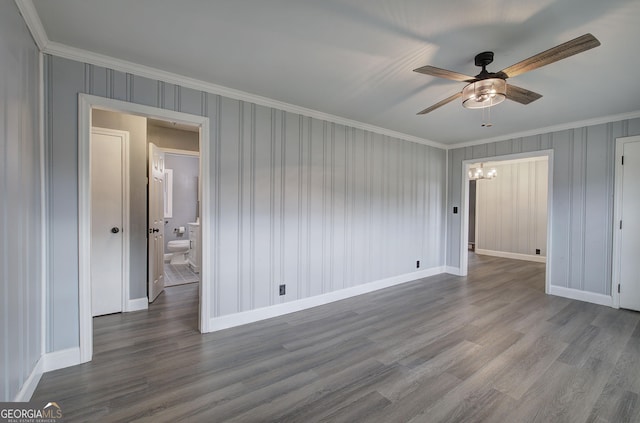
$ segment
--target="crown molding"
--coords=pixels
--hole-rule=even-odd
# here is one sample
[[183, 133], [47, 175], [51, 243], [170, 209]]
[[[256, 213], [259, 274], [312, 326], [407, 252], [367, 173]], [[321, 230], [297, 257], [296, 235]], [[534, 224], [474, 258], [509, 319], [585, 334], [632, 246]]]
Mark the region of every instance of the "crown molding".
[[256, 104], [364, 130], [373, 132], [391, 137], [447, 150], [530, 136], [635, 118], [640, 117], [640, 111], [626, 113], [555, 125], [537, 129], [507, 134], [502, 136], [452, 144], [446, 144], [357, 121], [238, 90], [131, 62], [73, 47], [49, 40], [32, 0], [14, 0], [41, 52], [47, 54], [153, 79], [238, 100]]
[[111, 69], [169, 83], [234, 99], [252, 103], [343, 125], [377, 133], [395, 138], [427, 145], [446, 150], [448, 146], [444, 144], [380, 127], [307, 108], [211, 83], [131, 62], [50, 41], [43, 52], [47, 54]]
[[34, 40], [40, 51], [44, 51], [49, 41], [48, 37], [33, 3], [32, 0], [15, 0], [15, 3], [19, 10]]
[[631, 112], [606, 116], [561, 124], [540, 128], [533, 130], [518, 132], [496, 137], [472, 141], [447, 145], [447, 150], [466, 147], [513, 139], [544, 134], [566, 130], [596, 125], [637, 118], [640, 118], [640, 111]]
[[343, 125], [377, 133], [395, 138], [426, 145], [446, 150], [447, 146], [441, 143], [357, 121], [299, 106], [238, 90], [154, 68], [73, 47], [49, 40], [32, 0], [14, 0], [18, 7], [37, 45], [43, 53], [111, 69], [169, 83], [234, 99], [252, 103]]

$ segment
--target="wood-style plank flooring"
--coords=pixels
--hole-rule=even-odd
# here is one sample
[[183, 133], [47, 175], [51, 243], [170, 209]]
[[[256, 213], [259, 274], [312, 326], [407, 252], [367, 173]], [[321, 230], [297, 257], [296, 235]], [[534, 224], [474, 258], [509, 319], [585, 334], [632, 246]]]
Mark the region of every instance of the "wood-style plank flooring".
[[544, 265], [470, 254], [470, 277], [440, 275], [281, 317], [205, 335], [197, 333], [197, 284], [170, 287], [147, 311], [94, 318], [94, 361], [43, 375], [32, 400], [58, 402], [68, 421], [241, 422], [640, 422], [640, 313], [599, 306], [544, 294]]

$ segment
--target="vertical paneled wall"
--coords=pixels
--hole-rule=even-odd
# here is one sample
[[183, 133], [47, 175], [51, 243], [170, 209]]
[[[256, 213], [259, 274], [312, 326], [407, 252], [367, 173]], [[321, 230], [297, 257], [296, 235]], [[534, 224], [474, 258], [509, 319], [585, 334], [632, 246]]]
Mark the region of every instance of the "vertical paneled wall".
[[536, 255], [536, 249], [540, 249], [540, 256], [546, 256], [547, 220], [547, 192], [548, 170], [546, 156], [544, 160], [530, 160], [523, 162], [490, 165], [497, 170], [497, 178], [476, 181], [477, 195], [476, 200], [477, 228], [476, 249], [530, 255]]
[[41, 355], [41, 309], [42, 305], [41, 286], [42, 277], [41, 250], [41, 185], [39, 129], [39, 76], [38, 51], [14, 2], [0, 2], [0, 233], [2, 237], [0, 250], [0, 401], [13, 401]]
[[[210, 147], [212, 215], [201, 217], [211, 222], [212, 256], [202, 258], [212, 263], [212, 318], [311, 296], [416, 271], [416, 259], [421, 261], [421, 269], [443, 266], [446, 151], [439, 149], [337, 124], [61, 58], [48, 56], [46, 61], [48, 122], [47, 143], [52, 151], [49, 160], [51, 184], [51, 244], [54, 266], [50, 280], [52, 290], [50, 328], [51, 351], [78, 345], [77, 202], [77, 93], [85, 93], [210, 117], [211, 123]], [[287, 284], [287, 295], [278, 296], [279, 284]]]
[[[461, 180], [463, 160], [484, 158], [524, 152], [553, 149], [553, 184], [552, 211], [549, 222], [552, 226], [551, 249], [548, 253], [550, 264], [549, 280], [552, 285], [601, 294], [610, 295], [611, 281], [615, 138], [640, 134], [640, 118], [603, 124], [449, 150], [449, 213], [453, 206], [461, 206]], [[447, 229], [447, 266], [460, 267], [460, 215], [449, 214]]]

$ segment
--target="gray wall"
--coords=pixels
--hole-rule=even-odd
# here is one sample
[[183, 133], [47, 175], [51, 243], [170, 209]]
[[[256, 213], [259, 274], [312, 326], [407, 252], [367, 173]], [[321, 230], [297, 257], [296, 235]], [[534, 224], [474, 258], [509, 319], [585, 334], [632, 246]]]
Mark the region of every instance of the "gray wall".
[[39, 79], [38, 50], [14, 2], [3, 0], [0, 4], [0, 109], [0, 231], [2, 238], [0, 250], [0, 401], [12, 401], [34, 368], [42, 353], [41, 336], [41, 308], [42, 304], [41, 285], [43, 268], [41, 261], [41, 185], [39, 129]]
[[[211, 196], [213, 200], [212, 215], [201, 217], [211, 222], [212, 256], [202, 258], [212, 262], [212, 316], [219, 316], [307, 297], [414, 271], [416, 260], [421, 260], [422, 269], [444, 265], [444, 213], [446, 153], [442, 150], [327, 122], [61, 58], [47, 56], [46, 69], [48, 135], [46, 143], [52, 149], [50, 220], [52, 236], [49, 248], [55, 255], [54, 268], [49, 283], [53, 291], [49, 338], [54, 350], [78, 346], [77, 147], [77, 95], [81, 92], [205, 116], [211, 118], [210, 159], [212, 166]], [[287, 295], [279, 298], [276, 286], [287, 283]]]
[[476, 180], [477, 194], [477, 230], [476, 249], [531, 255], [535, 255], [536, 248], [541, 250], [541, 256], [546, 256], [547, 212], [547, 192], [548, 168], [546, 159], [506, 164], [497, 163], [487, 167], [497, 169], [497, 177], [491, 180]]
[[199, 133], [158, 126], [148, 123], [147, 130], [147, 134], [148, 140], [158, 146], [163, 148], [185, 150], [199, 152]]
[[130, 208], [129, 212], [130, 226], [130, 299], [142, 298], [147, 296], [147, 210], [147, 118], [102, 110], [92, 110], [92, 125], [96, 127], [123, 130], [129, 132], [129, 146]]
[[552, 285], [602, 294], [610, 296], [612, 248], [615, 138], [640, 134], [640, 119], [633, 119], [490, 143], [449, 150], [448, 200], [447, 251], [447, 266], [460, 267], [460, 214], [451, 213], [452, 207], [461, 205], [461, 176], [463, 160], [474, 159], [524, 152], [553, 149], [553, 208], [550, 220], [552, 227], [551, 250], [548, 257], [550, 264], [550, 281]]
[[[165, 169], [173, 169], [173, 211], [172, 218], [165, 218], [165, 254], [167, 251], [167, 245], [169, 241], [180, 239], [188, 239], [188, 228], [187, 223], [191, 222], [195, 222], [196, 217], [198, 193], [199, 159], [197, 156], [189, 156], [170, 153], [165, 153]], [[185, 229], [185, 234], [175, 234], [174, 229], [184, 225]]]

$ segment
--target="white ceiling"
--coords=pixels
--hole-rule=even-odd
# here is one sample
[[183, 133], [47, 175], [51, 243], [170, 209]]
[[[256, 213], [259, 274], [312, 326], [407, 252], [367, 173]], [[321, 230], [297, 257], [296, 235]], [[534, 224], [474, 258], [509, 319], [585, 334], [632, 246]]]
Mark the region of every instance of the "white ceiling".
[[[568, 123], [640, 111], [640, 56], [637, 44], [640, 40], [640, 1], [636, 0], [316, 0], [218, 0], [32, 0], [48, 37], [51, 41], [258, 95], [444, 144], [452, 144], [496, 138]], [[423, 117], [415, 113], [461, 90], [464, 84], [411, 72], [416, 68], [427, 64], [471, 75], [479, 73], [472, 60], [477, 53], [488, 50], [496, 52], [489, 71], [498, 71], [525, 58], [586, 33], [593, 33], [603, 44], [599, 47], [507, 81], [544, 95], [540, 100], [525, 106], [508, 100], [492, 109], [492, 128], [482, 128], [482, 111], [464, 109], [457, 100]]]

